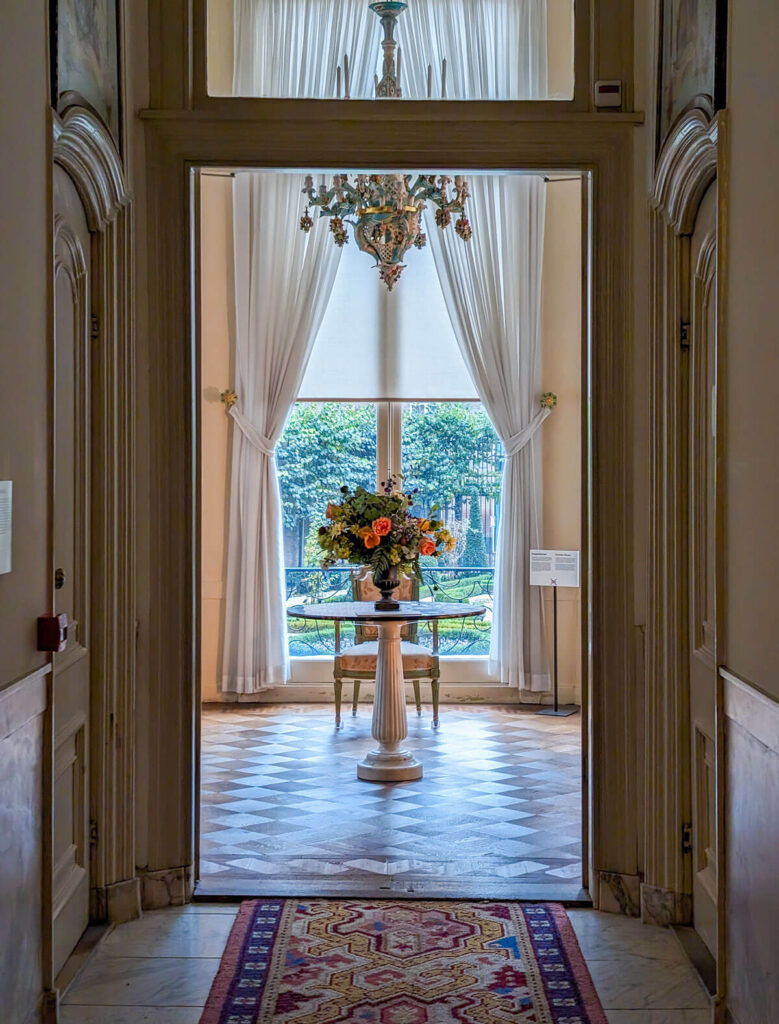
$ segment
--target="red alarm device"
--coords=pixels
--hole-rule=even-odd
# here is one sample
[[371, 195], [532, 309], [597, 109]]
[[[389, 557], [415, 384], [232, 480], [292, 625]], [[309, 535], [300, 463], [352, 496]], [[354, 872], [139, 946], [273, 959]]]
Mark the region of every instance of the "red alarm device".
[[63, 612], [55, 615], [39, 617], [37, 621], [38, 631], [38, 650], [53, 653], [60, 653], [66, 649], [68, 636], [68, 621], [67, 614]]

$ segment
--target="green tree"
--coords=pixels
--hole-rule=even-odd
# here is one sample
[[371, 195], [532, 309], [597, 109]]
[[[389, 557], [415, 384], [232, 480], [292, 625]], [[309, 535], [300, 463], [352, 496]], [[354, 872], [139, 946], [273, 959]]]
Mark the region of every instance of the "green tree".
[[484, 567], [487, 563], [487, 555], [485, 539], [483, 531], [479, 497], [478, 491], [474, 489], [471, 493], [469, 504], [469, 524], [467, 530], [465, 548], [461, 560], [461, 565], [471, 567]]
[[[499, 500], [503, 459], [499, 440], [492, 424], [482, 406], [476, 403], [443, 402], [439, 403], [414, 403], [405, 407], [403, 419], [404, 486], [418, 489], [417, 503], [425, 514], [435, 502], [441, 506], [445, 519], [452, 515], [461, 523], [462, 534], [468, 534], [464, 520], [469, 496], [475, 493], [487, 499]], [[486, 548], [483, 535], [481, 541], [482, 560], [465, 562], [460, 558], [460, 564], [486, 564]], [[475, 537], [471, 541], [472, 549]]]
[[338, 499], [339, 488], [343, 485], [373, 487], [375, 480], [376, 450], [376, 409], [372, 404], [322, 403], [300, 402], [294, 407], [277, 448], [276, 458], [281, 492], [284, 528], [297, 534], [296, 560], [304, 558], [307, 535], [312, 524], [318, 525], [323, 521], [327, 503]]

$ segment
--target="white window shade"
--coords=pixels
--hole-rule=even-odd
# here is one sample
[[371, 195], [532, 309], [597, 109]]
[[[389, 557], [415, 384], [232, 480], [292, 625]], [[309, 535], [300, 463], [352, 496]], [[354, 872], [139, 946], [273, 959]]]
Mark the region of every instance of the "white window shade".
[[470, 400], [478, 397], [459, 350], [443, 298], [430, 246], [407, 253], [407, 268], [392, 293], [381, 282], [371, 257], [359, 251], [352, 237], [343, 252], [333, 292], [306, 371], [299, 399], [406, 400]]

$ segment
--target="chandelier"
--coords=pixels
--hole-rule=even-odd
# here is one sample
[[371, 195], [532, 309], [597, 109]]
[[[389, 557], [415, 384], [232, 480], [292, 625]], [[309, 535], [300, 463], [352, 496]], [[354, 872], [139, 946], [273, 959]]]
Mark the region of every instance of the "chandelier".
[[[319, 209], [321, 217], [328, 217], [335, 245], [341, 247], [349, 241], [347, 225], [351, 226], [355, 242], [360, 250], [373, 256], [382, 281], [392, 290], [406, 266], [402, 261], [411, 247], [423, 248], [428, 240], [422, 229], [422, 214], [428, 202], [436, 206], [435, 222], [440, 229], [446, 229], [456, 214], [455, 231], [463, 241], [468, 241], [473, 233], [465, 211], [466, 202], [470, 195], [466, 179], [459, 175], [453, 179], [445, 175], [418, 175], [412, 183], [413, 175], [395, 174], [357, 174], [352, 182], [347, 174], [335, 174], [329, 187], [325, 178], [317, 188], [311, 175], [306, 177], [303, 192], [307, 197], [305, 211], [300, 220], [300, 229], [308, 233], [314, 225], [309, 211], [314, 207]], [[379, 16], [384, 30], [382, 79], [375, 77], [376, 98], [401, 98], [400, 80], [401, 54], [394, 37], [398, 16], [409, 6], [401, 0], [383, 0], [368, 5]], [[345, 94], [349, 98], [349, 65], [344, 57]], [[446, 94], [446, 60], [442, 67], [442, 96]], [[428, 99], [431, 93], [432, 68], [428, 66]], [[340, 97], [341, 67], [337, 69], [338, 93]]]

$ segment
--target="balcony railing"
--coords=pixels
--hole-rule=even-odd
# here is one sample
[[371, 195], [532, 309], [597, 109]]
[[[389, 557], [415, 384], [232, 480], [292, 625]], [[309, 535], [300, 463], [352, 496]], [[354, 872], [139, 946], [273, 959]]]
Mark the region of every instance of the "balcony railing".
[[[453, 619], [439, 621], [439, 652], [441, 656], [475, 656], [488, 654], [490, 641], [494, 567], [423, 567], [420, 600], [424, 602], [458, 602], [483, 605], [488, 609], [483, 619]], [[286, 568], [287, 605], [347, 601], [351, 600], [351, 570], [347, 567], [324, 570], [312, 567]], [[298, 619], [289, 621], [289, 653], [294, 657], [334, 654], [334, 623], [325, 621], [319, 622]], [[432, 648], [431, 626], [420, 622], [416, 642]], [[344, 622], [342, 626], [342, 643], [347, 645], [353, 642], [353, 626]]]

